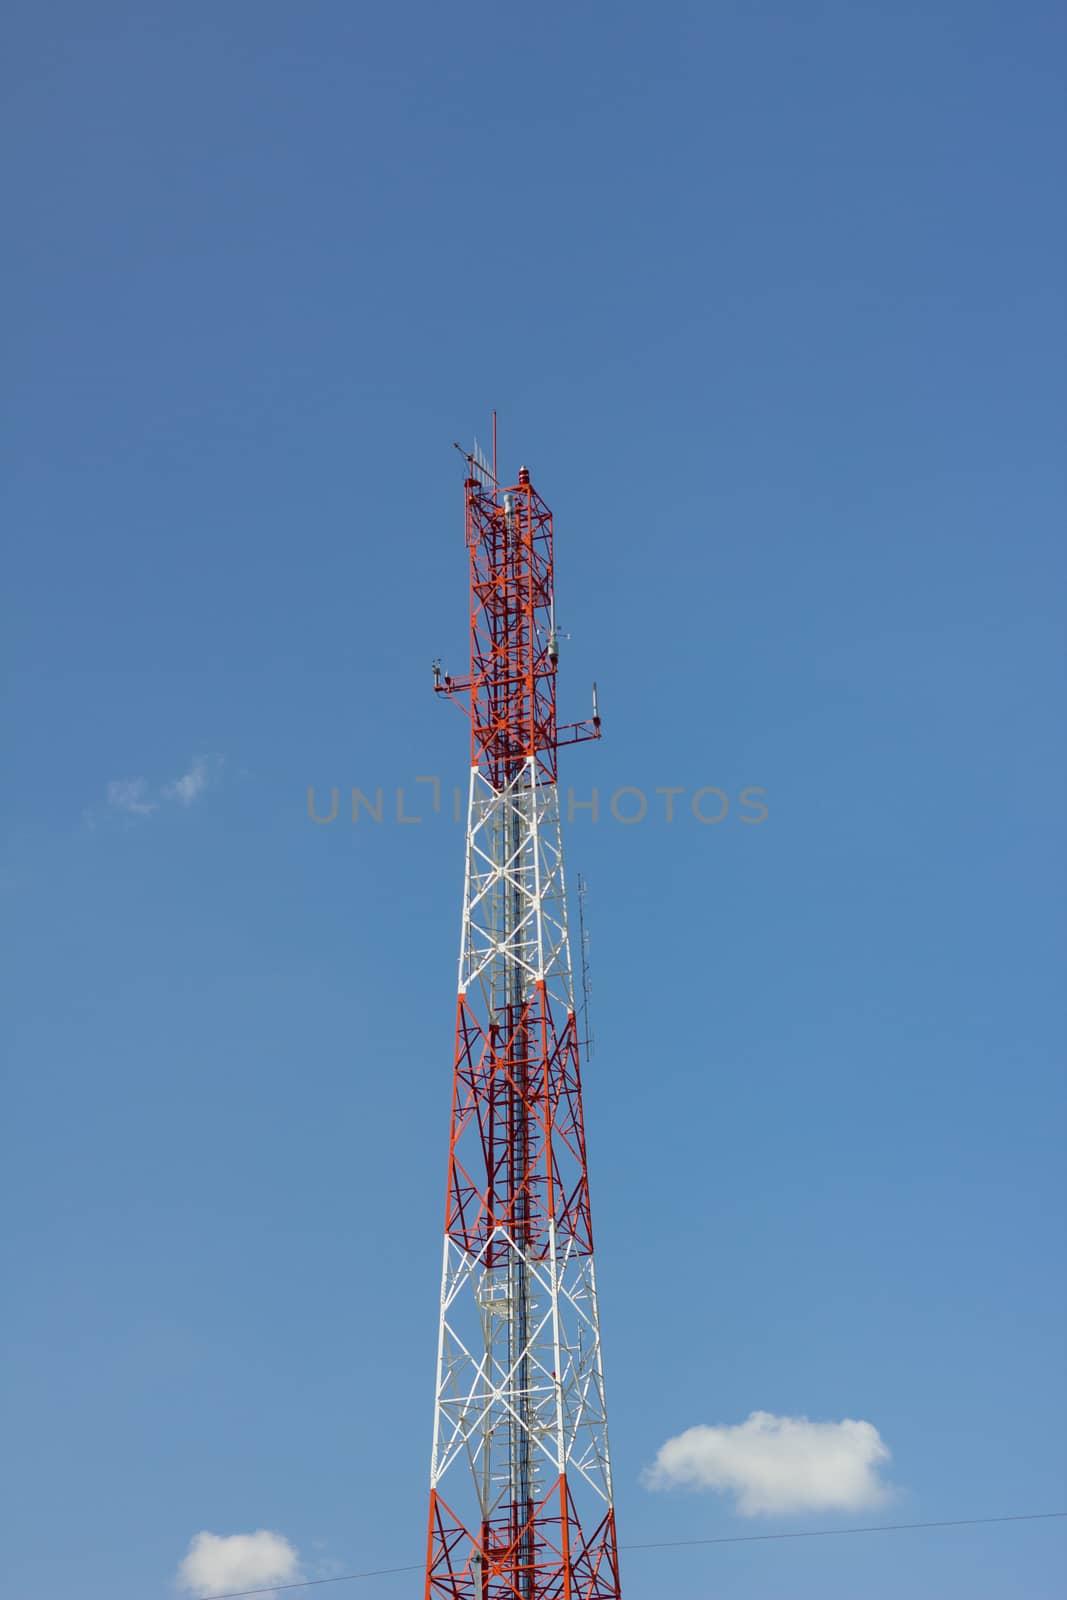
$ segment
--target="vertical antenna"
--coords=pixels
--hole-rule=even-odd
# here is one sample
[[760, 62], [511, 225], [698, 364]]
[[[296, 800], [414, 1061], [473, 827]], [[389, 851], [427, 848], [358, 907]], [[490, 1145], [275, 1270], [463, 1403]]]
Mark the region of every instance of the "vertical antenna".
[[579, 872], [577, 879], [579, 934], [582, 1000], [581, 1019], [584, 1036], [582, 1043], [587, 1061], [591, 1060], [594, 1053], [595, 1039], [591, 1024], [590, 1001], [592, 990], [589, 962], [589, 933], [585, 925], [585, 902], [588, 891], [588, 880]]

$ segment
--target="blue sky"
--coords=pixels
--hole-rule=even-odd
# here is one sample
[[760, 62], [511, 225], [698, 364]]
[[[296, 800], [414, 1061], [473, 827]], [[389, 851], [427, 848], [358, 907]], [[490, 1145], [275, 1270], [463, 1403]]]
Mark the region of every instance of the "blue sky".
[[[526, 462], [557, 517], [562, 711], [580, 717], [599, 678], [605, 740], [564, 755], [563, 787], [602, 800], [568, 829], [568, 866], [588, 877], [597, 1048], [587, 1074], [587, 1118], [622, 1543], [1064, 1509], [1063, 887], [1063, 15], [1038, 1], [511, 7], [289, 3], [32, 5], [12, 0], [2, 54], [6, 255], [3, 515], [9, 541], [7, 1081], [4, 1592], [23, 1600], [165, 1600], [193, 1535], [279, 1530], [311, 1576], [418, 1560], [423, 1548], [461, 869], [462, 832], [413, 780], [465, 781], [465, 725], [430, 694], [429, 660], [462, 661], [466, 607], [460, 462], [454, 453], [498, 411], [504, 469]], [[1032, 1525], [632, 1553], [623, 1566], [626, 1600], [855, 1600], [1049, 1600], [1063, 1591], [1065, 1525]], [[754, 1412], [871, 1422], [891, 1451], [892, 1501], [872, 1512], [744, 1517], [724, 1495], [643, 1485], [661, 1444], [698, 1424], [737, 1426]], [[403, 790], [419, 824], [308, 821], [307, 786]], [[624, 785], [651, 797], [641, 825], [614, 822], [608, 801]], [[419, 1587], [396, 1576], [319, 1592], [388, 1599]], [[695, 821], [690, 797], [711, 785], [733, 802], [719, 825]], [[743, 786], [766, 790], [767, 820], [741, 823]], [[668, 825], [660, 786], [686, 790]]]

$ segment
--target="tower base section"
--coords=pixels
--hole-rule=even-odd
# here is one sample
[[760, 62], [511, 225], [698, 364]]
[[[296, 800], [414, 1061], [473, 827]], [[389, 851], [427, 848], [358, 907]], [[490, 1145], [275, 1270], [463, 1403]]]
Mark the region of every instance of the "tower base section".
[[589, 1535], [584, 1533], [564, 1477], [559, 1479], [545, 1498], [522, 1515], [515, 1510], [501, 1511], [474, 1531], [463, 1525], [435, 1491], [431, 1497], [428, 1558], [425, 1600], [621, 1600], [613, 1509], [609, 1509]]

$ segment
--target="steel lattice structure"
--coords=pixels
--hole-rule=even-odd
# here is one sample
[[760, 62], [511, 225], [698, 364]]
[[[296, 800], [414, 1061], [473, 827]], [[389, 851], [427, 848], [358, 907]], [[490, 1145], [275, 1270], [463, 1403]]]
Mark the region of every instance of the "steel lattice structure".
[[436, 1391], [425, 1600], [619, 1600], [620, 1594], [582, 1107], [580, 1056], [567, 916], [557, 783], [557, 748], [601, 735], [595, 696], [592, 719], [562, 727], [557, 724], [552, 516], [523, 469], [510, 489], [497, 483], [494, 467], [470, 455], [465, 486], [471, 605], [471, 667], [465, 680], [434, 673], [436, 689], [463, 702], [472, 721], [472, 752]]

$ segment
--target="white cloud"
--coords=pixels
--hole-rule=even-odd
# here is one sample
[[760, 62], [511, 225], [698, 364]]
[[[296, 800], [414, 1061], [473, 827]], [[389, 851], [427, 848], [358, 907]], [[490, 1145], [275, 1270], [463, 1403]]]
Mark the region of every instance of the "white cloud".
[[178, 1572], [178, 1586], [204, 1600], [238, 1589], [300, 1580], [298, 1551], [281, 1535], [264, 1529], [253, 1533], [222, 1536], [204, 1531], [195, 1535]]
[[201, 759], [197, 759], [186, 773], [164, 789], [163, 793], [167, 798], [175, 799], [184, 806], [190, 806], [203, 791], [207, 784], [207, 772], [206, 763]]
[[813, 1422], [804, 1417], [781, 1417], [757, 1410], [739, 1425], [695, 1426], [664, 1443], [643, 1479], [650, 1488], [687, 1487], [734, 1495], [736, 1511], [747, 1516], [841, 1510], [855, 1511], [880, 1504], [891, 1491], [879, 1475], [879, 1467], [890, 1459], [890, 1452], [874, 1425], [867, 1421]]
[[149, 814], [158, 808], [157, 802], [149, 801], [147, 779], [140, 778], [113, 780], [107, 786], [107, 799], [109, 806], [134, 814]]
[[212, 776], [216, 775], [222, 763], [222, 758], [213, 758], [210, 773], [208, 759], [196, 757], [186, 772], [171, 783], [152, 791], [145, 777], [113, 780], [107, 785], [107, 802], [110, 808], [134, 815], [146, 816], [160, 809], [162, 802], [174, 802], [183, 807], [190, 807], [207, 788]]

